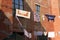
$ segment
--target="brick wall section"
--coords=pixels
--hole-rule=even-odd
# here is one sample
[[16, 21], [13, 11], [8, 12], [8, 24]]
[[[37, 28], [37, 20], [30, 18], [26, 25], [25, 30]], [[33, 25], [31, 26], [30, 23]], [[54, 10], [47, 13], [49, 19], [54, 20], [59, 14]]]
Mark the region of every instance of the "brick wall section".
[[0, 0], [0, 10], [1, 8], [1, 4], [2, 0]]
[[[54, 28], [53, 21], [48, 21], [47, 17], [45, 15], [46, 14], [48, 13], [49, 15], [51, 11], [50, 10], [51, 7], [48, 5], [48, 1], [46, 0], [44, 1], [43, 2], [42, 0], [41, 5], [44, 5], [40, 7], [42, 8], [40, 9], [41, 11], [40, 10], [41, 15], [40, 13], [41, 17], [41, 22], [43, 26], [46, 30], [47, 32], [52, 31], [54, 31]], [[45, 20], [42, 19], [43, 14], [45, 17]], [[46, 4], [46, 5], [45, 6], [45, 4]]]
[[2, 0], [2, 5], [1, 3], [2, 7], [1, 9], [4, 11], [5, 15], [8, 14], [10, 14], [10, 16], [8, 16], [8, 17], [12, 24], [13, 19], [12, 21], [13, 16], [12, 13], [12, 8], [11, 10], [12, 6], [12, 0], [7, 1], [9, 0]]
[[[26, 11], [31, 11], [32, 13], [35, 13], [36, 12], [36, 8], [35, 5], [36, 3], [42, 7], [40, 7], [40, 18], [41, 18], [41, 23], [48, 33], [49, 31], [54, 31], [55, 30], [55, 31], [60, 31], [59, 25], [60, 26], [60, 22], [59, 23], [60, 19], [58, 17], [59, 16], [59, 8], [57, 8], [57, 10], [54, 8], [55, 7], [55, 5], [57, 5], [56, 7], [58, 7], [58, 5], [57, 5], [58, 3], [56, 4], [57, 0], [56, 1], [53, 0], [53, 1], [51, 1], [49, 3], [52, 2], [51, 4], [48, 4], [47, 0], [45, 0], [40, 2], [40, 0], [37, 0], [35, 1], [35, 0], [24, 0], [24, 8]], [[12, 7], [12, 2], [11, 2], [12, 0], [10, 0], [8, 1], [8, 0], [2, 0], [2, 6], [1, 6], [2, 7], [1, 9], [3, 10], [4, 13], [7, 14], [8, 11], [10, 14], [12, 14], [12, 9], [11, 8]], [[48, 19], [46, 18], [46, 16], [45, 16], [45, 20], [42, 20], [42, 15], [45, 15], [46, 13], [49, 13], [50, 14], [51, 13], [51, 14], [55, 14], [57, 17], [55, 18], [55, 22], [52, 21], [48, 21]], [[31, 16], [31, 19], [29, 20], [28, 19], [20, 18], [23, 25], [25, 25], [24, 22], [28, 22], [26, 24], [27, 27], [29, 27], [30, 30], [29, 31], [31, 30], [31, 27], [32, 27], [33, 23], [31, 24], [31, 22], [34, 22], [32, 21], [33, 19], [32, 17], [33, 17], [33, 15]], [[7, 18], [9, 18], [12, 24], [13, 21], [12, 21], [13, 20], [13, 16]], [[55, 5], [52, 3], [55, 2]], [[4, 7], [4, 5], [8, 5]], [[8, 7], [8, 6], [10, 6]], [[27, 24], [29, 24], [27, 25]], [[29, 26], [29, 25], [31, 25]], [[56, 28], [58, 28], [56, 29]], [[1, 0], [0, 0], [1, 1]], [[52, 4], [52, 5], [51, 4]], [[24, 20], [23, 19], [24, 19]], [[59, 38], [59, 37], [58, 38]], [[57, 38], [56, 39], [57, 39]]]
[[[11, 6], [12, 8], [12, 0], [1, 0], [3, 1], [0, 0], [1, 2], [1, 6], [0, 10], [2, 10], [7, 18], [8, 18], [11, 23], [13, 23], [13, 18], [12, 11]], [[8, 36], [6, 34], [0, 33], [0, 40], [1, 40], [6, 37]], [[1, 26], [4, 27], [2, 28], [8, 31], [6, 32], [10, 32], [10, 29], [7, 28], [9, 27], [5, 25]], [[10, 28], [12, 28], [11, 25]], [[7, 15], [8, 14], [10, 15]]]
[[42, 13], [41, 16], [41, 22], [43, 26], [46, 30], [46, 31], [50, 32], [48, 31], [54, 31], [53, 20], [52, 22], [48, 21], [47, 17], [45, 15], [45, 20], [42, 19], [42, 16], [46, 14], [46, 13], [50, 13], [48, 12], [48, 8], [41, 7], [41, 12], [39, 13]]
[[[42, 15], [45, 15], [46, 13], [50, 13], [50, 8], [49, 10], [50, 6], [49, 4], [48, 6], [48, 1], [46, 0], [40, 2], [39, 0], [35, 1], [34, 0], [30, 1], [28, 1], [26, 0], [27, 4], [30, 6], [28, 7], [25, 2], [25, 10], [27, 10], [31, 11], [30, 10], [31, 9], [33, 12], [34, 14], [36, 11], [36, 2], [38, 6], [39, 4], [40, 6], [40, 16], [42, 19]], [[47, 31], [54, 31], [53, 20], [52, 22], [48, 22], [47, 18], [45, 16], [45, 18], [44, 22], [41, 18], [41, 23], [46, 30]], [[29, 7], [31, 8], [29, 9]], [[34, 5], [34, 6], [33, 7], [33, 5]]]
[[59, 40], [60, 39], [60, 35], [58, 33], [60, 31], [60, 20], [59, 15], [60, 17], [59, 5], [59, 0], [53, 0], [51, 1], [51, 5], [52, 9], [51, 7], [52, 13], [52, 14], [56, 16], [55, 18], [54, 27], [54, 32], [55, 32], [58, 34], [55, 36], [55, 40]]

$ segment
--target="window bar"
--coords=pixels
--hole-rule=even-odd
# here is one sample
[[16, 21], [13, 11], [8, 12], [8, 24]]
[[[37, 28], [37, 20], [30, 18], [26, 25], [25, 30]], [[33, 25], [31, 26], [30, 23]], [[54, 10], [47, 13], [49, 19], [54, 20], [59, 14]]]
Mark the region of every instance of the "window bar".
[[14, 1], [13, 6], [14, 4], [13, 9], [13, 15], [14, 17], [16, 12], [15, 7], [15, 0]]
[[20, 9], [20, 0], [18, 0], [18, 9]]
[[[12, 1], [14, 1], [13, 6], [14, 4], [13, 9], [13, 16], [14, 18], [16, 13], [15, 4], [15, 0]], [[16, 33], [15, 35], [15, 40], [16, 40]]]

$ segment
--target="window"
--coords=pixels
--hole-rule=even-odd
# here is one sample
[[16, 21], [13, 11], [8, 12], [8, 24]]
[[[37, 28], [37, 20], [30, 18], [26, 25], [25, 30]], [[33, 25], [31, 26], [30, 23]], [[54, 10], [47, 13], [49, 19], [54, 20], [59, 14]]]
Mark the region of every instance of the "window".
[[23, 0], [12, 0], [13, 4], [13, 10], [15, 6], [15, 9], [18, 9], [23, 10]]
[[38, 5], [36, 5], [36, 13], [38, 13], [39, 15], [40, 11], [40, 6]]
[[23, 0], [12, 0], [13, 5], [12, 6], [13, 10], [13, 14], [14, 16], [16, 12], [16, 8], [17, 9], [23, 10], [24, 8], [23, 9], [24, 3], [23, 5]]
[[40, 5], [36, 5], [36, 18], [39, 23], [40, 21]]

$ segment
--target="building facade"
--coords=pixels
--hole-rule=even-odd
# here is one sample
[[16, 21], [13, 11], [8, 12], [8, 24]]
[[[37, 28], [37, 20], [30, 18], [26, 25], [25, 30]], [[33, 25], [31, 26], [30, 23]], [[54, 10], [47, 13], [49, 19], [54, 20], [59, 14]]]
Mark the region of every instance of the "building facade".
[[[49, 12], [43, 14], [45, 15], [46, 14], [51, 15], [55, 15], [54, 21], [52, 20], [48, 21], [48, 18], [45, 16], [45, 20], [43, 21], [42, 22], [43, 26], [46, 30], [48, 32], [55, 32], [55, 37], [50, 39], [53, 40], [59, 40], [60, 38], [59, 37], [59, 33], [58, 33], [60, 30], [59, 25], [60, 27], [59, 23], [60, 25], [59, 19], [60, 21], [59, 16], [59, 12], [60, 14], [59, 9], [60, 11], [59, 6], [60, 8], [59, 4], [59, 0], [47, 0], [48, 4], [48, 5], [47, 9], [48, 7], [47, 11]], [[45, 11], [46, 12], [46, 8]], [[43, 18], [44, 18], [44, 17], [43, 16]]]
[[9, 1], [7, 0], [0, 0], [0, 28], [1, 26], [0, 31], [0, 40], [2, 40], [8, 36], [12, 31], [11, 29], [12, 29], [13, 20], [12, 9], [11, 8], [12, 4], [12, 0], [10, 3], [10, 0]]
[[[2, 10], [2, 11], [7, 18], [7, 19], [3, 19], [6, 20], [4, 21], [8, 23], [5, 23], [6, 24], [11, 25], [9, 27], [9, 31], [7, 32], [11, 31], [9, 32], [15, 32], [19, 33], [19, 32], [23, 33], [23, 30], [20, 28], [21, 24], [20, 26], [19, 21], [20, 21], [22, 25], [27, 31], [32, 34], [32, 36], [31, 40], [36, 40], [39, 38], [33, 33], [35, 32], [55, 32], [55, 36], [54, 38], [51, 38], [51, 40], [59, 40], [60, 37], [58, 36], [60, 35], [56, 35], [56, 33], [59, 34], [56, 32], [59, 32], [60, 30], [59, 25], [60, 27], [59, 23], [60, 24], [59, 20], [60, 22], [60, 13], [59, 15], [60, 11], [59, 13], [60, 9], [58, 8], [60, 8], [59, 4], [59, 0], [8, 0], [10, 1], [6, 0], [0, 0], [0, 10]], [[22, 10], [23, 11], [27, 11], [31, 13], [30, 15], [30, 19], [28, 19], [23, 17], [19, 17], [18, 16], [19, 22], [16, 18], [16, 9]], [[55, 16], [54, 20], [50, 20], [50, 18], [48, 22], [48, 17], [47, 18], [46, 13], [49, 17], [50, 14], [50, 16], [53, 15]], [[9, 21], [7, 22], [8, 19]], [[27, 38], [26, 40], [28, 40]], [[4, 17], [3, 16], [3, 18], [4, 18]], [[42, 34], [43, 34], [44, 33], [42, 33]], [[3, 35], [3, 34], [2, 33], [2, 35]], [[5, 35], [5, 37], [6, 37], [6, 36]], [[47, 40], [48, 40], [48, 39], [47, 38]]]
[[[18, 32], [19, 33], [19, 32], [22, 32], [22, 28], [21, 31], [19, 31], [21, 29], [19, 28], [19, 22], [17, 20], [15, 16], [17, 16], [15, 15], [16, 14], [16, 9], [25, 10], [25, 11], [28, 11], [32, 13], [30, 14], [31, 16], [30, 16], [30, 19], [26, 19], [22, 17], [18, 17], [21, 23], [25, 29], [29, 32], [32, 33], [32, 36], [33, 38], [31, 40], [34, 40], [36, 38], [34, 37], [34, 31], [45, 31], [44, 28], [41, 25], [39, 17], [40, 18], [40, 14], [39, 14], [40, 13], [40, 5], [39, 4], [35, 4], [35, 1], [33, 0], [31, 1], [31, 0], [9, 0], [8, 2], [7, 0], [0, 0], [0, 10], [2, 10], [4, 12], [4, 14], [7, 18], [5, 22], [7, 22], [9, 24], [9, 22], [10, 22], [11, 25], [10, 26], [9, 28], [11, 32]], [[9, 22], [7, 22], [7, 19], [9, 19]], [[39, 2], [37, 1], [37, 2]], [[35, 14], [37, 14], [35, 15]], [[37, 26], [39, 26], [37, 27]], [[4, 17], [3, 17], [4, 18]], [[4, 19], [5, 20], [5, 19]], [[40, 25], [39, 24], [40, 24]], [[40, 27], [41, 26], [41, 27]], [[9, 32], [9, 31], [8, 32]]]

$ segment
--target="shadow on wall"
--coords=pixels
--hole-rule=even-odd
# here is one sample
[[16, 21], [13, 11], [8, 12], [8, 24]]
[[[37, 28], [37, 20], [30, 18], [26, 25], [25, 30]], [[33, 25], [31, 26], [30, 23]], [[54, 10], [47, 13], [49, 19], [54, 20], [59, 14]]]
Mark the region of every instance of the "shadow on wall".
[[[28, 32], [38, 31], [37, 32], [40, 31], [43, 32], [46, 31], [42, 25], [41, 22], [36, 22], [34, 21], [34, 14], [33, 13], [34, 13], [33, 10], [30, 7], [27, 2], [24, 2], [25, 5], [24, 5], [24, 10], [29, 11], [31, 12], [30, 20], [27, 20], [27, 19], [23, 21], [26, 21], [26, 23], [25, 23], [27, 27], [26, 28], [28, 30]], [[46, 38], [45, 37], [44, 38], [43, 37], [39, 37], [41, 39], [43, 40], [45, 38], [45, 40], [47, 39], [47, 37]], [[34, 40], [34, 36], [36, 37], [36, 36], [34, 35], [33, 37], [32, 40]], [[37, 39], [38, 39], [38, 36]], [[32, 30], [34, 30], [32, 31]], [[23, 20], [23, 19], [22, 20]], [[24, 23], [24, 22], [23, 22]], [[36, 38], [35, 39], [36, 39]]]
[[[30, 19], [27, 19], [23, 20], [27, 22], [26, 23], [22, 22], [24, 23], [20, 22], [23, 24], [26, 24], [28, 32], [29, 31], [32, 31], [32, 27], [35, 26], [36, 27], [37, 25], [39, 29], [36, 29], [42, 31], [46, 31], [42, 25], [41, 22], [34, 22], [34, 14], [32, 13], [34, 13], [30, 6], [29, 5], [25, 0], [24, 3], [24, 10], [32, 12], [31, 13]], [[30, 29], [31, 30], [29, 30], [29, 29]]]
[[0, 10], [0, 40], [1, 40], [7, 37], [10, 33], [10, 29], [11, 23], [8, 18], [7, 18], [2, 10]]
[[41, 22], [35, 22], [35, 31], [39, 31], [44, 32], [46, 31], [44, 27], [42, 26]]
[[[39, 23], [35, 23], [34, 20], [34, 13], [33, 15], [34, 12], [33, 11], [26, 1], [24, 1], [24, 10], [27, 11], [31, 12], [31, 14], [30, 19], [27, 19], [22, 17], [18, 17], [20, 21], [23, 26], [24, 27], [29, 31], [27, 32], [32, 32], [32, 29], [35, 29], [31, 27], [34, 27], [35, 25], [39, 25], [40, 29], [40, 30], [44, 30], [44, 29], [41, 24], [39, 21]], [[22, 28], [19, 28], [16, 26], [20, 24], [17, 22], [16, 18], [14, 19], [13, 17], [14, 21], [13, 23], [14, 27], [15, 28], [20, 29]], [[15, 13], [16, 15], [16, 12]], [[17, 23], [18, 23], [18, 24], [17, 24]]]

